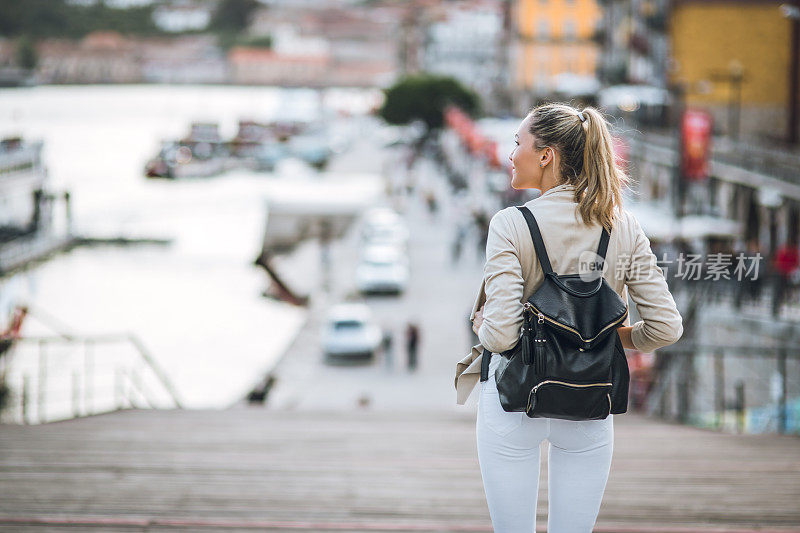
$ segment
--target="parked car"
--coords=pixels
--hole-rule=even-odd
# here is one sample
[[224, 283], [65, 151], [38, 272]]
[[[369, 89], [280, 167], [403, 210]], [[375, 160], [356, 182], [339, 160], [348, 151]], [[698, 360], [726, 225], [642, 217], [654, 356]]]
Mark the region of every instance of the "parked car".
[[289, 140], [289, 150], [292, 155], [304, 161], [308, 164], [319, 170], [324, 170], [328, 163], [333, 153], [328, 136], [324, 130], [313, 129], [294, 136]]
[[388, 224], [398, 222], [402, 222], [402, 216], [389, 207], [379, 206], [367, 210], [363, 216], [363, 221], [365, 225]]
[[364, 216], [362, 228], [361, 232], [362, 244], [366, 246], [371, 245], [383, 244], [406, 247], [408, 242], [409, 234], [408, 230], [402, 217], [391, 209], [383, 207], [370, 209]]
[[409, 279], [409, 263], [404, 248], [393, 245], [369, 245], [363, 249], [360, 261], [356, 269], [356, 285], [359, 291], [364, 294], [377, 293], [389, 293], [400, 294], [406, 289]]
[[274, 171], [279, 161], [287, 157], [288, 151], [284, 145], [276, 142], [277, 143], [264, 144], [255, 149], [253, 157], [255, 161], [256, 170], [270, 172]]
[[372, 360], [380, 346], [382, 339], [382, 331], [373, 319], [371, 311], [367, 305], [360, 303], [342, 303], [334, 306], [328, 314], [323, 333], [322, 341], [326, 362], [355, 362]]

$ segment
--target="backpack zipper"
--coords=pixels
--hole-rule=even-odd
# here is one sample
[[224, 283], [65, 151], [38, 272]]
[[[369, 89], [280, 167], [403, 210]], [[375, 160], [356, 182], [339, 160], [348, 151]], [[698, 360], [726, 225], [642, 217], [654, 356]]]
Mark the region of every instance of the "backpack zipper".
[[528, 302], [524, 302], [523, 306], [539, 316], [539, 324], [542, 320], [546, 320], [557, 326], [572, 332], [579, 337], [580, 340], [585, 343], [592, 341], [601, 335], [604, 331], [621, 322], [625, 319], [628, 313], [628, 309], [627, 308], [621, 317], [615, 321], [609, 324], [602, 329], [594, 336], [588, 339], [584, 339], [576, 329], [575, 329], [560, 323], [553, 319], [545, 315], [534, 306]]
[[585, 384], [579, 384], [566, 382], [555, 380], [546, 380], [539, 383], [533, 387], [532, 392], [535, 393], [538, 388], [542, 385], [548, 383], [555, 383], [562, 384], [567, 386], [576, 387], [604, 386], [609, 386], [613, 384], [610, 382], [601, 382]]
[[544, 316], [542, 313], [538, 313], [538, 318], [536, 324], [536, 333], [534, 341], [535, 346], [536, 362], [535, 360], [536, 374], [543, 378], [545, 374], [545, 363], [544, 344], [546, 341], [543, 330], [542, 325], [544, 322]]
[[[546, 380], [539, 383], [533, 387], [529, 396], [527, 407], [527, 411], [531, 411], [531, 400], [534, 396], [538, 388], [542, 385], [548, 383], [556, 383], [572, 387], [581, 387], [604, 386], [612, 386], [612, 382], [602, 382], [586, 384], [577, 384], [571, 383], [555, 380]], [[607, 396], [609, 404], [609, 414], [611, 409], [611, 402], [610, 393], [607, 393]]]

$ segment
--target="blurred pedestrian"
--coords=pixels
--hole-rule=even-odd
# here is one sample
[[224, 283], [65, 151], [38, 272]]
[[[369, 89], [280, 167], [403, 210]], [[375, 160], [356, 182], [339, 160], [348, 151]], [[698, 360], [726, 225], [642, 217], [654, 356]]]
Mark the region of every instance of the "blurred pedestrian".
[[382, 349], [384, 357], [384, 361], [386, 366], [388, 370], [392, 370], [394, 365], [393, 362], [393, 355], [392, 350], [393, 336], [392, 331], [388, 330], [383, 331], [382, 344]]
[[[698, 284], [694, 278], [694, 273], [689, 271], [686, 265], [694, 254], [694, 250], [688, 241], [682, 238], [676, 238], [674, 243], [677, 254], [675, 258], [676, 261], [672, 278], [673, 284], [669, 291], [674, 291], [687, 290], [691, 289], [695, 291], [699, 290]], [[680, 265], [684, 265], [682, 269]]]
[[730, 294], [734, 292], [733, 288], [735, 281], [734, 267], [735, 255], [734, 251], [730, 244], [726, 240], [720, 239], [718, 240], [712, 240], [709, 253], [711, 265], [709, 267], [709, 284], [710, 296], [713, 301], [717, 302], [721, 301]]
[[405, 164], [406, 170], [411, 170], [415, 163], [417, 158], [416, 151], [411, 148], [407, 148], [405, 156]]
[[435, 215], [437, 213], [438, 207], [436, 196], [433, 190], [428, 188], [425, 193], [425, 200], [428, 210], [431, 215]]
[[484, 210], [481, 209], [473, 211], [473, 216], [474, 222], [477, 232], [477, 253], [479, 261], [483, 262], [487, 243], [490, 219]]
[[773, 291], [773, 303], [772, 310], [773, 316], [778, 316], [780, 308], [785, 298], [790, 287], [790, 279], [792, 274], [800, 265], [800, 253], [796, 239], [783, 244], [774, 252], [772, 264], [775, 272]]
[[419, 330], [415, 323], [409, 323], [406, 330], [407, 362], [409, 371], [413, 371], [416, 369], [418, 360], [418, 354]]
[[762, 285], [762, 281], [764, 276], [763, 267], [760, 263], [753, 267], [753, 273], [746, 272], [750, 264], [760, 260], [761, 250], [757, 239], [752, 238], [747, 241], [745, 250], [736, 253], [735, 258], [735, 262], [739, 261], [737, 258], [741, 252], [744, 264], [741, 268], [741, 274], [736, 276], [736, 285], [735, 305], [738, 310], [744, 301], [751, 303], [758, 301], [761, 297]]
[[457, 223], [456, 232], [453, 242], [451, 246], [451, 256], [452, 264], [454, 265], [458, 263], [460, 259], [463, 248], [463, 242], [467, 236], [467, 229], [465, 225], [461, 223]]

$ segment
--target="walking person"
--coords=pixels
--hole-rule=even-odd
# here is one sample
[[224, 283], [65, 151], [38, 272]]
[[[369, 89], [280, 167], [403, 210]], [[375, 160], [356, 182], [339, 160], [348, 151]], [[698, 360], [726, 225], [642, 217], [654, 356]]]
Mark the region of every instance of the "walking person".
[[451, 247], [451, 263], [454, 267], [459, 263], [463, 248], [463, 244], [467, 236], [468, 230], [465, 224], [458, 221], [455, 234]]
[[774, 272], [772, 308], [772, 313], [774, 317], [778, 317], [780, 309], [789, 293], [791, 285], [791, 276], [795, 269], [800, 268], [800, 252], [797, 241], [789, 241], [780, 246], [775, 252], [772, 259], [772, 264]]
[[489, 225], [489, 219], [487, 213], [481, 209], [479, 207], [473, 211], [473, 219], [476, 230], [477, 238], [476, 245], [477, 243], [477, 254], [478, 260], [482, 262], [486, 258], [482, 257], [486, 249], [486, 245], [488, 237]]
[[[614, 441], [613, 413], [602, 419], [576, 420], [527, 416], [525, 412], [507, 412], [502, 407], [494, 374], [504, 358], [501, 354], [517, 346], [523, 321], [523, 305], [545, 279], [523, 212], [512, 206], [495, 213], [490, 222], [483, 282], [472, 312], [473, 328], [480, 342], [457, 366], [455, 384], [458, 404], [464, 404], [479, 378], [484, 349], [491, 353], [488, 379], [481, 382], [476, 427], [478, 458], [490, 515], [496, 533], [535, 532], [541, 443], [548, 440], [548, 533], [591, 533], [597, 518], [610, 470]], [[604, 116], [592, 107], [579, 111], [568, 105], [548, 104], [534, 108], [521, 123], [515, 135], [516, 147], [511, 153], [513, 189], [539, 189], [543, 194], [525, 203], [538, 222], [552, 270], [562, 275], [581, 270], [586, 254], [597, 249], [604, 227], [610, 234], [601, 275], [627, 305], [629, 291], [642, 319], [631, 326], [628, 315], [615, 330], [623, 347], [648, 352], [676, 342], [683, 333], [682, 320], [646, 235], [635, 217], [622, 207], [622, 191], [630, 179], [616, 166], [611, 136]]]
[[393, 332], [387, 329], [383, 332], [381, 345], [386, 367], [389, 372], [393, 371], [394, 366], [392, 349], [393, 339]]
[[408, 370], [413, 372], [417, 366], [418, 354], [419, 330], [415, 323], [408, 323], [406, 331], [407, 359]]
[[432, 188], [427, 188], [424, 194], [424, 198], [430, 217], [435, 220], [438, 209], [438, 203], [435, 192]]
[[[745, 249], [737, 252], [735, 256], [736, 260], [735, 276], [736, 283], [735, 302], [736, 309], [740, 309], [743, 302], [753, 303], [759, 301], [761, 294], [761, 286], [763, 277], [763, 272], [759, 273], [757, 268], [750, 274], [747, 269], [750, 266], [746, 263], [754, 263], [761, 260], [762, 256], [760, 246], [757, 239], [753, 238], [747, 240]], [[741, 264], [739, 264], [739, 258], [741, 254]], [[762, 267], [759, 269], [763, 271], [762, 265], [756, 265]]]

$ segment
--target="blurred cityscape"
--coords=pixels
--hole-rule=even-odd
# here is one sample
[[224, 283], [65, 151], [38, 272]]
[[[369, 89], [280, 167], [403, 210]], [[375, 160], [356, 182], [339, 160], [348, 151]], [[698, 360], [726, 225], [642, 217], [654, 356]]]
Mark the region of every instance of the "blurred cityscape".
[[[511, 189], [509, 156], [516, 127], [531, 107], [548, 102], [598, 107], [611, 122], [617, 163], [633, 178], [624, 205], [641, 222], [685, 322], [681, 341], [651, 354], [627, 349], [631, 378], [628, 413], [615, 417], [615, 460], [596, 531], [752, 531], [800, 531], [800, 155], [800, 0], [0, 0], [0, 470], [0, 529], [42, 531], [63, 527], [215, 530], [490, 531], [473, 442], [478, 393], [456, 406], [454, 367], [478, 341], [468, 320], [483, 274], [489, 220], [498, 210], [534, 199], [540, 191]], [[540, 484], [539, 517], [546, 523], [546, 484]], [[120, 480], [99, 482], [107, 467]], [[641, 317], [631, 301], [631, 325]]]

